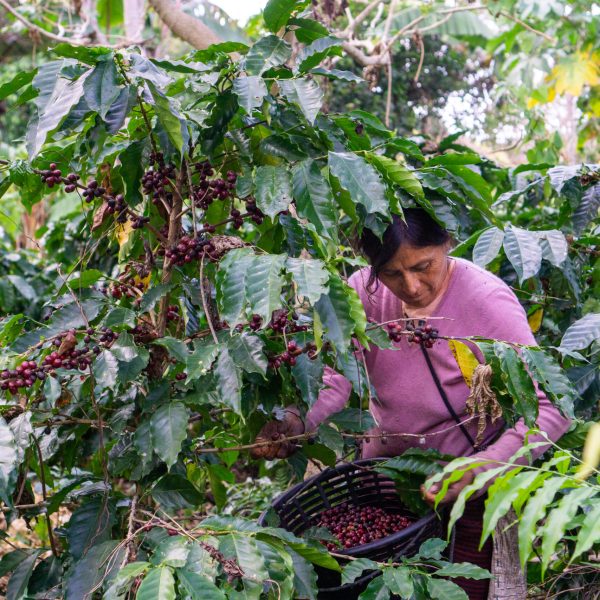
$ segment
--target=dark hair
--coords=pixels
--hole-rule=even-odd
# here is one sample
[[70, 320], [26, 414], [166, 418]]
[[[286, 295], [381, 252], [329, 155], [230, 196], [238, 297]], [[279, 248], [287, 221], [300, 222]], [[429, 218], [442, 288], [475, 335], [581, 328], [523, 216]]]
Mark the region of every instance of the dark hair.
[[404, 220], [397, 215], [393, 215], [393, 220], [384, 232], [382, 240], [370, 230], [365, 228], [360, 239], [361, 250], [368, 260], [371, 266], [370, 276], [366, 287], [369, 292], [376, 291], [371, 289], [378, 280], [379, 273], [383, 267], [393, 256], [402, 245], [408, 245], [420, 248], [431, 246], [441, 246], [450, 242], [452, 238], [448, 231], [441, 226], [424, 210], [420, 208], [408, 208], [404, 211]]

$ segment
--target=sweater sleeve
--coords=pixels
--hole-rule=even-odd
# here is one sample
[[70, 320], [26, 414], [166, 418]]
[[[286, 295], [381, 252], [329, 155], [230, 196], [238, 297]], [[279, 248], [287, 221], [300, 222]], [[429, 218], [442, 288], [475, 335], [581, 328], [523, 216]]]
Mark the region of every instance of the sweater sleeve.
[[[524, 310], [513, 293], [505, 284], [497, 289], [482, 304], [483, 316], [491, 328], [484, 334], [498, 340], [528, 345], [538, 345], [532, 333]], [[498, 440], [483, 451], [477, 453], [473, 456], [479, 459], [506, 462], [524, 443], [525, 434], [529, 429], [521, 418], [513, 428], [509, 428], [500, 436]], [[571, 420], [562, 415], [556, 407], [548, 400], [543, 392], [536, 386], [539, 408], [537, 423], [538, 428], [547, 434], [551, 440], [555, 441], [568, 430]], [[536, 458], [544, 452], [547, 446], [536, 449], [532, 454]], [[544, 441], [541, 435], [528, 437], [530, 442]], [[477, 468], [477, 472], [496, 466], [492, 464]]]

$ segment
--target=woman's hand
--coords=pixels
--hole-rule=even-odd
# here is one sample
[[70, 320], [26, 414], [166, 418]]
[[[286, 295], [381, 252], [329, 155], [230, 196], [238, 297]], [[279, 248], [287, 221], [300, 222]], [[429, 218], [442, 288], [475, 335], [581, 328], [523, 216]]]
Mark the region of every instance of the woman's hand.
[[269, 422], [264, 425], [256, 437], [255, 442], [261, 443], [265, 443], [250, 450], [251, 457], [256, 459], [263, 458], [270, 460], [276, 458], [286, 458], [295, 453], [298, 447], [297, 443], [293, 440], [289, 441], [277, 442], [282, 438], [290, 437], [300, 435], [305, 432], [305, 426], [296, 408], [288, 407], [285, 411], [283, 420], [274, 420]]
[[[441, 503], [447, 503], [454, 502], [457, 498], [462, 490], [474, 480], [474, 472], [470, 470], [465, 472], [461, 479], [451, 484], [448, 489]], [[421, 485], [421, 491], [424, 499], [429, 505], [433, 506], [435, 502], [435, 497], [442, 486], [442, 482], [434, 483], [427, 491], [425, 485]]]

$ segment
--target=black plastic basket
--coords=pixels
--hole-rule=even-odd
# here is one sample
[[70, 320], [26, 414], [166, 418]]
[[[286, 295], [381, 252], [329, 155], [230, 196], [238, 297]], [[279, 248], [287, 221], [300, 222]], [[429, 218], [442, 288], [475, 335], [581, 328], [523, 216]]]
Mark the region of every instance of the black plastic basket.
[[[382, 508], [391, 513], [400, 513], [412, 519], [413, 523], [401, 531], [370, 543], [348, 549], [339, 549], [338, 553], [353, 557], [361, 557], [381, 561], [414, 554], [425, 540], [442, 535], [442, 522], [433, 511], [423, 517], [418, 517], [404, 506], [396, 492], [394, 482], [371, 468], [375, 464], [388, 459], [375, 458], [360, 460], [327, 469], [295, 486], [278, 497], [273, 503], [272, 508], [279, 517], [279, 526], [295, 534], [300, 534], [317, 523], [319, 514], [346, 501], [358, 506], [367, 505]], [[379, 572], [368, 573], [351, 584], [342, 586], [339, 574], [329, 570], [318, 568], [319, 599], [343, 598], [349, 600], [356, 597]], [[258, 520], [262, 526], [266, 521], [266, 512]]]

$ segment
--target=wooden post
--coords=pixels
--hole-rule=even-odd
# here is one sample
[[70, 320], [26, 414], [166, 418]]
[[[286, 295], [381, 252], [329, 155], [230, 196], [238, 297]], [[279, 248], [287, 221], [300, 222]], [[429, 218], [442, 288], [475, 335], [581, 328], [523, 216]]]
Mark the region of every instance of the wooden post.
[[508, 514], [500, 519], [496, 528], [493, 540], [493, 553], [491, 570], [494, 577], [490, 583], [488, 600], [525, 600], [527, 592], [526, 576], [520, 565], [518, 549], [518, 538], [517, 517], [512, 509]]

